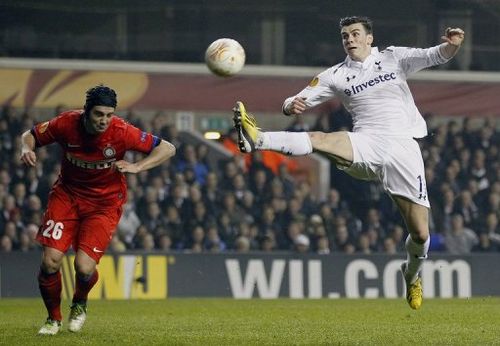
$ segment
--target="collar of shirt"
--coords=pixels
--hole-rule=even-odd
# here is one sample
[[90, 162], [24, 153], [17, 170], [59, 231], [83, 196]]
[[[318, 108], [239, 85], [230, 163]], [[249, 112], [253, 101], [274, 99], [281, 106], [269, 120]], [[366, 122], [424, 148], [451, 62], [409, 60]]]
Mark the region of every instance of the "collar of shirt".
[[356, 68], [363, 69], [363, 70], [367, 69], [373, 64], [376, 59], [376, 57], [379, 53], [378, 47], [372, 47], [371, 50], [371, 54], [362, 62], [352, 60], [348, 55], [345, 60], [346, 65], [350, 68]]

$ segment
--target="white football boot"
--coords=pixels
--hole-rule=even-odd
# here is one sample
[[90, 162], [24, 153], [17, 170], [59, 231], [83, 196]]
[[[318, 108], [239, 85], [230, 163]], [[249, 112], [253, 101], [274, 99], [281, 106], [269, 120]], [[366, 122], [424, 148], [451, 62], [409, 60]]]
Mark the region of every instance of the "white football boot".
[[52, 318], [47, 318], [46, 322], [44, 324], [40, 329], [38, 332], [38, 335], [56, 335], [62, 328], [62, 322], [60, 321], [50, 319]]
[[82, 328], [85, 322], [86, 318], [86, 312], [87, 310], [86, 305], [82, 304], [74, 303], [71, 306], [70, 314], [69, 319], [68, 330], [72, 332], [79, 332]]

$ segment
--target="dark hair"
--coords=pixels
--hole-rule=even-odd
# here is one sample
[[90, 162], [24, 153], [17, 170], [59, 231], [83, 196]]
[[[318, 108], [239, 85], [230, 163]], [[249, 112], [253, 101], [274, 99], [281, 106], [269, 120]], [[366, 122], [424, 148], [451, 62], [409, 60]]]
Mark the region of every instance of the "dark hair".
[[365, 29], [365, 30], [367, 34], [371, 34], [373, 33], [372, 26], [372, 21], [368, 17], [362, 16], [349, 16], [351, 17], [347, 17], [341, 18], [339, 25], [340, 24], [341, 29], [346, 26], [348, 26], [357, 23], [361, 23]]
[[104, 106], [116, 108], [117, 104], [117, 96], [116, 92], [112, 89], [101, 84], [86, 90], [86, 101], [84, 107], [85, 113], [88, 115], [91, 109], [95, 106]]

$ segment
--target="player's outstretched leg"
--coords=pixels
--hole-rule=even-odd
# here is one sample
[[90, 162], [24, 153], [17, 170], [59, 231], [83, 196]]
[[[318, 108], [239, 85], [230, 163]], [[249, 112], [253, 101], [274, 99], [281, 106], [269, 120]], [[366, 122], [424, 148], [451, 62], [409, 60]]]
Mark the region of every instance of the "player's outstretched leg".
[[233, 117], [234, 125], [238, 135], [238, 145], [241, 152], [248, 153], [255, 151], [255, 144], [257, 140], [259, 132], [255, 118], [251, 115], [247, 113], [245, 107], [241, 101], [237, 101], [236, 105], [233, 109], [234, 116]]
[[87, 309], [86, 304], [74, 303], [71, 306], [69, 318], [68, 330], [72, 332], [79, 332], [82, 328], [85, 322]]
[[286, 131], [268, 132], [263, 131], [258, 127], [255, 119], [252, 115], [248, 114], [242, 102], [238, 101], [233, 109], [234, 115], [233, 117], [234, 125], [238, 135], [238, 145], [241, 152], [246, 153], [250, 153], [256, 150], [270, 150], [288, 155], [298, 156], [310, 154], [313, 150], [312, 144], [309, 136], [307, 132], [290, 132]]
[[418, 275], [414, 282], [411, 282], [411, 278], [408, 277], [407, 272], [407, 263], [406, 261], [401, 264], [401, 269], [406, 285], [406, 298], [409, 305], [412, 309], [416, 310], [420, 308], [422, 304], [423, 298], [423, 291], [421, 279]]
[[56, 335], [62, 328], [62, 322], [60, 321], [54, 320], [49, 317], [44, 324], [40, 329], [38, 332], [38, 335]]

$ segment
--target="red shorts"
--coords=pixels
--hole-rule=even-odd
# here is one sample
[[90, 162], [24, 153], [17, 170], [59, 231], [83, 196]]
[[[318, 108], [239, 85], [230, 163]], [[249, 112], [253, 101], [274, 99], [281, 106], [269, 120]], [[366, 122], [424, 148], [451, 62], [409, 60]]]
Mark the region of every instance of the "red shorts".
[[46, 212], [44, 213], [43, 220], [37, 235], [37, 241], [41, 244], [58, 250], [64, 253], [66, 253], [70, 246], [73, 246], [74, 251], [81, 249], [98, 263], [100, 259], [103, 255], [111, 240], [122, 213], [121, 205], [104, 208], [89, 201], [70, 195], [62, 186], [56, 186], [50, 193]]

